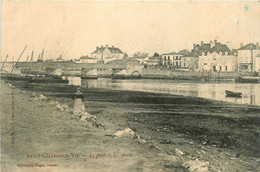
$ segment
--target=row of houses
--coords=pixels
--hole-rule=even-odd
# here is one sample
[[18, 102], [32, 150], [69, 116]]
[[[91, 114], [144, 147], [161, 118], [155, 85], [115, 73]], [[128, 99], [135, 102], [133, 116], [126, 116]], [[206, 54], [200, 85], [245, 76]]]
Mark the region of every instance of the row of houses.
[[[148, 66], [161, 66], [165, 67], [169, 69], [178, 70], [188, 70], [211, 71], [222, 71], [229, 72], [233, 71], [244, 72], [260, 72], [260, 52], [259, 43], [250, 43], [244, 46], [243, 46], [242, 42], [239, 49], [230, 49], [226, 44], [222, 44], [215, 40], [205, 44], [202, 40], [200, 44], [194, 44], [192, 50], [185, 50], [178, 52], [172, 52], [145, 58], [141, 59], [136, 59], [141, 63]], [[135, 58], [128, 58], [126, 53], [124, 53], [118, 48], [113, 46], [109, 47], [109, 45], [98, 47], [91, 53], [91, 56], [82, 56], [74, 62], [79, 63], [109, 63], [107, 62], [129, 59], [133, 59]]]
[[250, 43], [244, 46], [241, 42], [240, 48], [231, 50], [226, 44], [222, 44], [215, 40], [205, 44], [202, 40], [201, 44], [194, 44], [192, 49], [190, 53], [181, 53], [183, 52], [175, 53], [175, 52], [164, 54], [162, 56], [162, 65], [169, 67], [174, 67], [178, 69], [183, 69], [187, 68], [188, 70], [211, 71], [222, 71], [229, 72], [233, 71], [240, 72], [260, 72], [260, 52], [259, 43], [253, 44], [255, 43]]

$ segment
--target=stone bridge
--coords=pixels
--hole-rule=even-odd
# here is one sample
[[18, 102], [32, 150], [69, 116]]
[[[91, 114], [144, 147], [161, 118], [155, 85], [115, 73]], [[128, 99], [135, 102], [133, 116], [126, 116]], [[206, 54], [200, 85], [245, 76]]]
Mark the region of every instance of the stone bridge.
[[75, 63], [49, 63], [41, 62], [37, 63], [37, 62], [32, 63], [28, 62], [18, 62], [17, 64], [16, 62], [16, 67], [24, 71], [37, 71], [41, 73], [59, 75], [75, 75], [79, 76], [86, 72], [92, 71], [93, 70], [97, 70], [99, 74], [101, 72], [110, 73], [111, 70], [111, 74], [122, 74], [128, 76], [142, 76], [142, 71], [144, 67], [142, 65], [132, 64], [95, 64]]
[[143, 73], [143, 68], [145, 68], [141, 65], [128, 65], [127, 68], [115, 73], [112, 73], [116, 76], [120, 76], [133, 77], [131, 78], [136, 77], [141, 77]]
[[128, 65], [126, 71], [127, 69], [128, 74], [132, 76], [137, 75], [143, 76], [142, 75], [143, 71], [142, 73], [144, 66], [140, 65]]
[[34, 63], [28, 62], [19, 62], [15, 64], [18, 68], [25, 69], [30, 69], [34, 70], [41, 69], [54, 69], [54, 70], [58, 68], [63, 69], [126, 69], [127, 67], [127, 65], [121, 64], [95, 64], [77, 63], [70, 63], [66, 62], [66, 63], [59, 62], [54, 63], [38, 62], [32, 62]]

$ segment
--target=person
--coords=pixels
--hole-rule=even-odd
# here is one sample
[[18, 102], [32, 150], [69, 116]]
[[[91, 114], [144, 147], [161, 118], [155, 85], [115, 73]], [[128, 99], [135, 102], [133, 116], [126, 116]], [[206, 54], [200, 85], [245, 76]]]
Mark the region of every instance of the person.
[[85, 96], [81, 93], [80, 88], [77, 88], [77, 90], [74, 96], [74, 105], [73, 114], [79, 116], [80, 114], [85, 112], [84, 97]]

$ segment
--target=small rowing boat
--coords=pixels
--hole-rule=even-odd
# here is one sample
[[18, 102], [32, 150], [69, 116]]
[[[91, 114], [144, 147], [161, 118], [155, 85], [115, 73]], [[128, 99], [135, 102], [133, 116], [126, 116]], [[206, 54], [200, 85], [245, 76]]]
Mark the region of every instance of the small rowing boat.
[[225, 90], [226, 93], [226, 97], [234, 97], [241, 98], [242, 96], [241, 97], [242, 93], [240, 92], [235, 92], [227, 90]]

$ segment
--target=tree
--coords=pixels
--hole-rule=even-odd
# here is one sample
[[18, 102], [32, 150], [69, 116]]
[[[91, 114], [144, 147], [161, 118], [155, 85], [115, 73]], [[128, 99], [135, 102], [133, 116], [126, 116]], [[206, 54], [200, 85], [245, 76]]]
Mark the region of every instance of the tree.
[[142, 52], [137, 52], [135, 53], [134, 54], [134, 58], [139, 58], [143, 59], [147, 57], [148, 57], [148, 53]]
[[158, 53], [154, 53], [153, 57], [159, 57], [160, 55]]
[[184, 55], [187, 55], [191, 53], [188, 49], [184, 49], [182, 50], [181, 50], [178, 52]]

